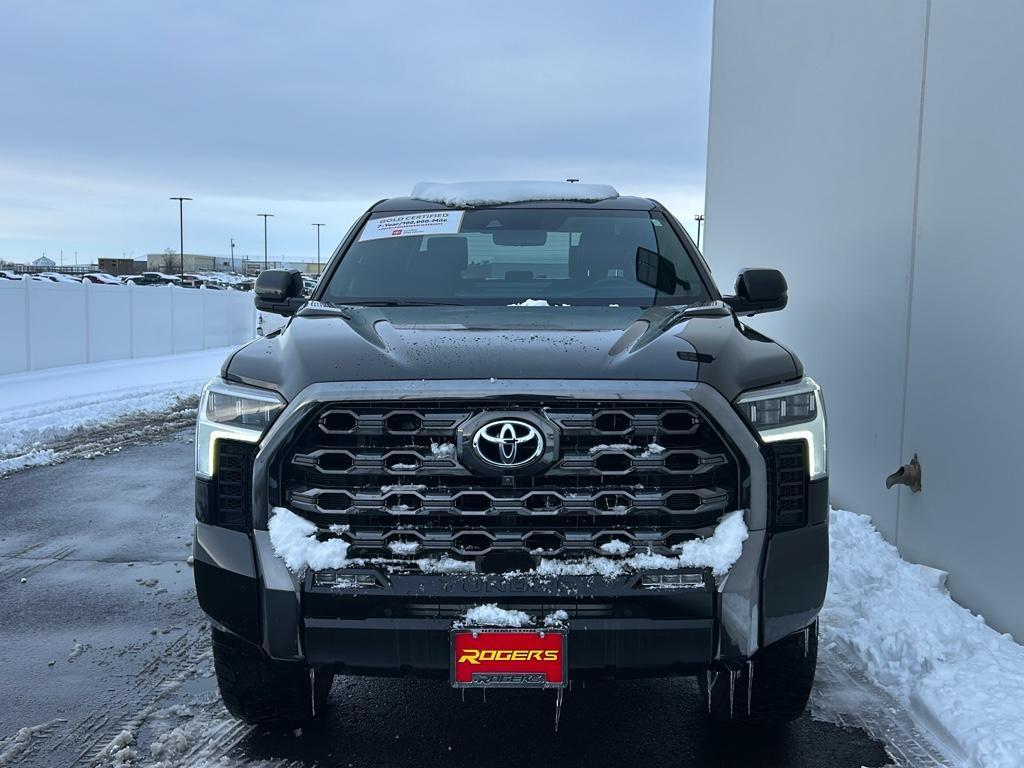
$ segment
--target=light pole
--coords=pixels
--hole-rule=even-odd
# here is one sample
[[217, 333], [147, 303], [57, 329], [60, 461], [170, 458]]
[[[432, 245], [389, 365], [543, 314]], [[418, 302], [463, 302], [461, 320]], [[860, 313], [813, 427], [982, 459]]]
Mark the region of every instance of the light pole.
[[264, 218], [264, 270], [268, 269], [267, 242], [267, 219], [274, 216], [274, 214], [262, 213], [257, 215]]
[[321, 223], [313, 223], [312, 226], [316, 227], [317, 237], [317, 268], [318, 266], [317, 274], [319, 278], [321, 271], [321, 259], [320, 236], [320, 228], [325, 225]]
[[184, 272], [183, 247], [183, 201], [192, 201], [192, 198], [179, 196], [177, 197], [170, 197], [169, 200], [177, 200], [179, 203], [179, 225], [180, 251], [180, 276], [183, 276]]
[[697, 213], [694, 217], [698, 227], [697, 232], [697, 240], [696, 245], [698, 249], [700, 249], [701, 233], [702, 222], [703, 222], [705, 218], [703, 213]]
[[230, 240], [231, 264], [231, 270], [233, 274], [235, 271], [235, 264], [234, 255], [235, 243], [232, 237]]

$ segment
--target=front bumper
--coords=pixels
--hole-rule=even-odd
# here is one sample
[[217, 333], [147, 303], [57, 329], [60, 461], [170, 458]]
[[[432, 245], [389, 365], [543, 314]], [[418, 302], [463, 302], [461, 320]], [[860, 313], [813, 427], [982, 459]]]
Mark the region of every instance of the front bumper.
[[[585, 576], [575, 585], [564, 576], [552, 582], [526, 581], [519, 593], [504, 592], [495, 585], [501, 575], [391, 576], [377, 572], [382, 587], [355, 594], [333, 591], [325, 601], [312, 587], [311, 577], [300, 578], [289, 572], [273, 551], [266, 529], [247, 534], [198, 522], [195, 539], [195, 578], [200, 605], [216, 624], [262, 646], [271, 658], [327, 665], [348, 673], [448, 675], [448, 632], [456, 606], [498, 602], [502, 607], [535, 606], [539, 613], [556, 604], [607, 602], [615, 606], [611, 615], [570, 617], [570, 676], [632, 676], [687, 672], [714, 663], [742, 662], [759, 648], [810, 623], [821, 608], [827, 576], [827, 481], [814, 482], [808, 527], [772, 536], [767, 535], [766, 467], [759, 443], [733, 409], [714, 389], [700, 383], [636, 382], [630, 397], [654, 401], [693, 401], [713, 417], [749, 466], [748, 537], [740, 558], [719, 586], [707, 575], [704, 589], [659, 594], [637, 589], [628, 576], [620, 582]], [[588, 396], [612, 400], [621, 397], [616, 382], [500, 381], [483, 385], [479, 382], [409, 382], [403, 394], [410, 399], [455, 397], [502, 398], [510, 392], [551, 398]], [[395, 397], [394, 382], [311, 386], [291, 402], [265, 437], [254, 465], [255, 478], [264, 477], [276, 452], [290, 440], [289, 426], [303, 422], [303, 415], [323, 402]], [[253, 516], [258, 529], [264, 525], [270, 511], [266, 482], [253, 482]], [[423, 614], [423, 605], [438, 605], [438, 617]]]

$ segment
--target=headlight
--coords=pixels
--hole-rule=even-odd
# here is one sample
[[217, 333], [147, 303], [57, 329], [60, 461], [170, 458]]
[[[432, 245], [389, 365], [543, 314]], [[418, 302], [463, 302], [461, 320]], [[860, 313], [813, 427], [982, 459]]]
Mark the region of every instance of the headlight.
[[736, 405], [740, 412], [766, 443], [801, 439], [807, 441], [808, 449], [810, 479], [814, 480], [827, 475], [827, 440], [824, 404], [820, 388], [811, 378], [805, 377], [800, 383], [770, 387], [745, 393], [737, 399]]
[[229, 439], [253, 443], [257, 443], [285, 405], [284, 400], [274, 392], [244, 385], [230, 384], [218, 378], [208, 383], [204, 389], [199, 403], [196, 436], [196, 472], [199, 477], [212, 478], [215, 472], [215, 444], [218, 439]]

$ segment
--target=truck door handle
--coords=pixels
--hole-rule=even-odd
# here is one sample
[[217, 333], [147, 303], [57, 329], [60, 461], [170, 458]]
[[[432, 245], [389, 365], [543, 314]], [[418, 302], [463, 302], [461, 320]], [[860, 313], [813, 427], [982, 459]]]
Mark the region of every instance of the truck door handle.
[[891, 489], [895, 485], [905, 485], [909, 487], [913, 493], [920, 492], [922, 488], [921, 479], [921, 467], [916, 452], [910, 462], [888, 476], [885, 481], [885, 485], [887, 489]]

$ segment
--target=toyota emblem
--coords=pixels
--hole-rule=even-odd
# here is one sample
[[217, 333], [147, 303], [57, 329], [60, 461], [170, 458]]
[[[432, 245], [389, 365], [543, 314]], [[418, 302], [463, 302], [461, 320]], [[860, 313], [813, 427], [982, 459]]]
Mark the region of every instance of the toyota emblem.
[[538, 429], [524, 421], [513, 419], [499, 419], [485, 424], [477, 430], [473, 438], [472, 445], [477, 456], [488, 465], [505, 469], [515, 469], [527, 466], [539, 458], [544, 452], [544, 438]]

